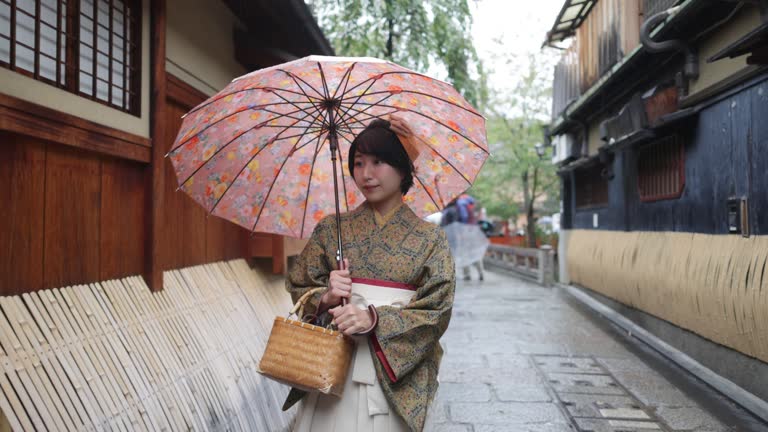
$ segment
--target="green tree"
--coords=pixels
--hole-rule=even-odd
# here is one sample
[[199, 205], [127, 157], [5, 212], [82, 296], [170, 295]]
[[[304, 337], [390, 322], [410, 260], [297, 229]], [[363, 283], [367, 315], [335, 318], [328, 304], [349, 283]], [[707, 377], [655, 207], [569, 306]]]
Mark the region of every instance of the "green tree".
[[535, 247], [537, 213], [558, 211], [548, 207], [558, 202], [559, 184], [555, 168], [546, 154], [540, 157], [535, 147], [543, 142], [543, 126], [548, 122], [551, 97], [552, 59], [530, 55], [521, 66], [522, 75], [513, 93], [498, 97], [490, 106], [486, 127], [492, 156], [487, 162], [471, 190], [491, 215], [507, 218], [522, 210], [526, 216], [526, 233], [529, 247]]
[[470, 103], [480, 108], [487, 99], [486, 75], [479, 60], [471, 39], [471, 14], [467, 0], [433, 0], [428, 2], [421, 0], [308, 0], [309, 4], [322, 28], [339, 56], [370, 56], [386, 59], [414, 70], [425, 72], [433, 68], [445, 69], [446, 78]]

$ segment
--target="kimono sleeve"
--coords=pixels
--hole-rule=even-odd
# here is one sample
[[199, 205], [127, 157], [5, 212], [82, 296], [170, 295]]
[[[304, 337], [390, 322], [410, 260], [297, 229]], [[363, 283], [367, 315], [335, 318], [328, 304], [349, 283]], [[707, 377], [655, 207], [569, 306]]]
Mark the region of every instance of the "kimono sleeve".
[[[327, 219], [323, 219], [315, 228], [307, 244], [294, 263], [286, 278], [286, 290], [290, 293], [293, 304], [305, 293], [311, 289], [319, 287], [327, 287], [328, 279], [331, 269], [327, 258], [324, 240], [327, 227]], [[322, 292], [313, 295], [306, 304], [305, 314], [316, 314]]]
[[403, 309], [390, 306], [377, 307], [378, 317], [378, 325], [371, 337], [374, 351], [391, 381], [395, 382], [409, 373], [423, 361], [433, 355], [434, 350], [438, 347], [439, 340], [447, 328], [451, 317], [455, 287], [455, 270], [453, 261], [444, 231], [438, 228], [436, 232], [436, 241], [424, 264], [422, 281], [413, 300]]

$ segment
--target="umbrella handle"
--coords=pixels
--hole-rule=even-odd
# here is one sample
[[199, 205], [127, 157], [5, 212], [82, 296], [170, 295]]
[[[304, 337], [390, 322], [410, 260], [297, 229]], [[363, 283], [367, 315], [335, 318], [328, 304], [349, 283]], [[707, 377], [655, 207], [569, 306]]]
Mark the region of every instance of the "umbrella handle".
[[[346, 270], [343, 260], [337, 260], [337, 266], [339, 270]], [[345, 298], [341, 298], [341, 306], [345, 306], [347, 303], [347, 299]]]

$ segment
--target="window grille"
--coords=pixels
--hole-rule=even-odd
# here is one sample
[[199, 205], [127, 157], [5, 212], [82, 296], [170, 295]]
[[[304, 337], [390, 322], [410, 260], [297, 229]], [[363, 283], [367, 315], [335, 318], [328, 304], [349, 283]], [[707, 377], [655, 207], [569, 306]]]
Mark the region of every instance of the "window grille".
[[638, 153], [637, 164], [638, 180], [637, 184], [640, 200], [646, 202], [678, 198], [682, 195], [685, 183], [684, 146], [682, 138], [677, 135], [670, 135], [641, 148]]
[[608, 187], [608, 182], [604, 177], [603, 172], [605, 166], [600, 164], [590, 167], [577, 170], [574, 177], [575, 183], [575, 188], [576, 208], [581, 209], [606, 206], [609, 202]]
[[7, 68], [71, 92], [133, 114], [139, 114], [141, 17], [139, 0], [0, 0], [0, 66]]

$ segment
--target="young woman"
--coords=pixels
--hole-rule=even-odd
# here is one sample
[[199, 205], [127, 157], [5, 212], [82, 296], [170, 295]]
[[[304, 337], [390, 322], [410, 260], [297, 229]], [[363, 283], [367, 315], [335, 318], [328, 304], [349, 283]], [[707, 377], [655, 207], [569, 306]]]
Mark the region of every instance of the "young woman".
[[[337, 242], [335, 216], [326, 217], [316, 227], [308, 243], [288, 275], [286, 286], [295, 301], [309, 289], [320, 286], [329, 288], [311, 300], [307, 313], [318, 314], [328, 310], [339, 330], [355, 339], [357, 346], [342, 398], [314, 393], [306, 396], [293, 431], [419, 431], [423, 429], [428, 408], [437, 390], [437, 377], [442, 351], [439, 341], [450, 320], [454, 295], [455, 269], [445, 235], [438, 226], [422, 220], [403, 202], [403, 197], [413, 184], [413, 165], [398, 136], [408, 134], [409, 130], [401, 120], [393, 118], [392, 123], [376, 119], [356, 137], [349, 151], [349, 170], [366, 201], [356, 209], [341, 216], [345, 261], [340, 270], [336, 264]], [[343, 297], [350, 301], [346, 306], [339, 305]]]

